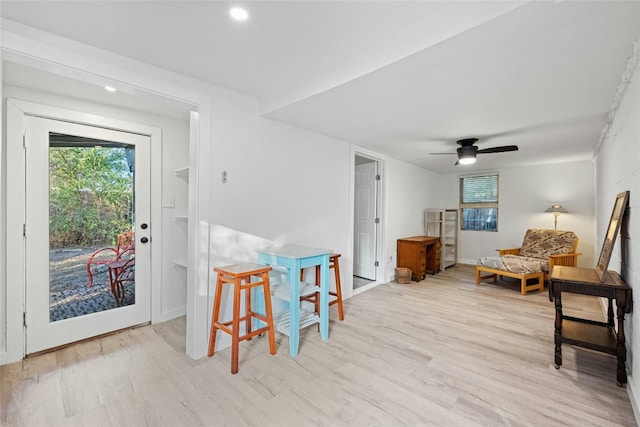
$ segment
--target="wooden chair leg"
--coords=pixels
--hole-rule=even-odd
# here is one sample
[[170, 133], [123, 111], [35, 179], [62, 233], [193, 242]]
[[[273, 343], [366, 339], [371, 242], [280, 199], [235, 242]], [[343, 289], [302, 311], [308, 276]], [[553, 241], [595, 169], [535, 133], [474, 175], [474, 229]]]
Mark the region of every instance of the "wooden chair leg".
[[[321, 266], [317, 265], [316, 267], [315, 265], [315, 284], [319, 290], [320, 285], [320, 281], [321, 277], [320, 278], [321, 270]], [[316, 291], [315, 296], [315, 300], [314, 307], [315, 313], [319, 315], [320, 311], [320, 293]], [[318, 326], [319, 328], [319, 323]]]
[[275, 334], [275, 328], [273, 320], [270, 293], [269, 277], [267, 272], [262, 274], [263, 287], [265, 300], [265, 315], [267, 320], [270, 354], [275, 355], [277, 350], [276, 351]]
[[[251, 311], [251, 288], [246, 286], [245, 291], [245, 307], [246, 317], [245, 322], [246, 334], [250, 333], [252, 329], [252, 320], [250, 315]], [[245, 284], [247, 284], [251, 281], [251, 277], [247, 277], [243, 280], [245, 280]], [[248, 341], [253, 338], [249, 335]]]
[[216, 290], [214, 300], [214, 305], [212, 315], [210, 335], [208, 350], [208, 356], [210, 357], [214, 355], [215, 347], [215, 342], [217, 330], [216, 324], [219, 319], [220, 308], [223, 283], [220, 274], [218, 274], [216, 285]]
[[340, 321], [344, 320], [343, 304], [341, 288], [340, 272], [339, 267], [339, 261], [338, 257], [334, 257], [334, 261], [333, 266], [335, 274], [336, 292], [339, 319]]
[[[344, 313], [342, 296], [340, 274], [338, 256], [330, 257], [330, 269], [334, 269], [335, 276], [336, 292], [330, 291], [329, 296], [335, 296], [336, 298], [328, 304], [331, 305], [338, 304], [338, 310], [339, 320], [344, 320]], [[320, 310], [320, 295], [318, 291], [313, 298], [308, 297], [307, 301], [314, 303], [314, 309], [316, 314], [319, 314]], [[315, 266], [315, 284], [319, 289], [320, 285], [321, 266]], [[300, 276], [301, 282], [303, 278], [303, 272], [301, 269]]]
[[231, 373], [235, 375], [238, 371], [239, 336], [240, 312], [240, 295], [242, 278], [236, 278], [234, 281], [234, 287], [232, 323], [232, 333], [231, 366]]

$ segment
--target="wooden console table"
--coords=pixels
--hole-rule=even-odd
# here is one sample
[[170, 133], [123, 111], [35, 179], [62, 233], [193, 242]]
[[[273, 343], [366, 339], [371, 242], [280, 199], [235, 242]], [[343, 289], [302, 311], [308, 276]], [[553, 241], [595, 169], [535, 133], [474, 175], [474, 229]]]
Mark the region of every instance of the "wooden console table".
[[[632, 306], [632, 290], [620, 277], [615, 271], [608, 271], [601, 282], [595, 269], [560, 266], [555, 266], [550, 279], [549, 292], [549, 299], [554, 302], [556, 311], [554, 340], [555, 344], [555, 366], [558, 370], [562, 364], [561, 344], [565, 343], [606, 353], [617, 356], [617, 384], [621, 386], [627, 383], [624, 325], [625, 313], [630, 313]], [[600, 322], [563, 315], [562, 310], [562, 292], [604, 297], [608, 299], [608, 317], [607, 322]], [[613, 298], [616, 302], [617, 312], [617, 332], [614, 326]]]
[[441, 258], [440, 249], [440, 237], [420, 236], [414, 236], [397, 240], [397, 267], [409, 268], [412, 272], [412, 280], [417, 281], [423, 280], [426, 275], [426, 270], [430, 270], [433, 275], [440, 270]]

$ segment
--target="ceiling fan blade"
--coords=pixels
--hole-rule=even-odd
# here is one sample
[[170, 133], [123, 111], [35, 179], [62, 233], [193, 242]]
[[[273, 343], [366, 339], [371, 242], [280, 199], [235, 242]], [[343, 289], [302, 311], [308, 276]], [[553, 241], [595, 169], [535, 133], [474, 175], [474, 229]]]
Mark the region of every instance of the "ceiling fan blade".
[[458, 154], [456, 153], [448, 153], [439, 152], [435, 153], [429, 153], [427, 154], [434, 155], [447, 155]]
[[483, 149], [478, 150], [477, 153], [496, 153], [505, 152], [516, 151], [518, 150], [518, 146], [514, 145], [509, 145], [507, 146], [502, 146]]

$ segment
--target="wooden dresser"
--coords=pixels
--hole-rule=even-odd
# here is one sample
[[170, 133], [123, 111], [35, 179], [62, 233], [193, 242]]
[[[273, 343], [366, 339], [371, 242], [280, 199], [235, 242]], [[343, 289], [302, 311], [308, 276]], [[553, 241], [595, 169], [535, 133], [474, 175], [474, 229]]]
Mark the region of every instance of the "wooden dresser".
[[397, 267], [409, 268], [412, 272], [412, 280], [417, 281], [423, 280], [428, 269], [433, 275], [440, 270], [441, 250], [439, 237], [423, 236], [414, 236], [397, 240]]

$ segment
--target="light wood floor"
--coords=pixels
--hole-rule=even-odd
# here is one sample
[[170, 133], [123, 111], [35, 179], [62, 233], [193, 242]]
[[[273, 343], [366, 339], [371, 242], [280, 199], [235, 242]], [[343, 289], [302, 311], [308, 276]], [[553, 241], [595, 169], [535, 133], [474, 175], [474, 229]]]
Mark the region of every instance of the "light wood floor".
[[[568, 426], [636, 426], [626, 389], [615, 386], [615, 359], [611, 356], [563, 345], [564, 364], [559, 371], [553, 367], [553, 306], [545, 292], [520, 296], [518, 283], [513, 281], [502, 287], [488, 283], [475, 286], [472, 266], [457, 266], [421, 282], [408, 285], [385, 284], [351, 298], [345, 304], [345, 320], [339, 323], [335, 306], [331, 308], [330, 340], [324, 343], [313, 326], [302, 331], [300, 354], [295, 358], [289, 357], [287, 337], [277, 334], [278, 354], [270, 356], [266, 337], [241, 343], [238, 375], [230, 375], [229, 348], [218, 353], [212, 358], [193, 361], [184, 354], [185, 318], [135, 329], [75, 345], [1, 368], [0, 424], [11, 426], [105, 426], [118, 425], [184, 426], [199, 425], [222, 426], [355, 426], [434, 425], [459, 426], [491, 425]], [[578, 315], [603, 319], [598, 304], [594, 298], [576, 296], [563, 302]]]

